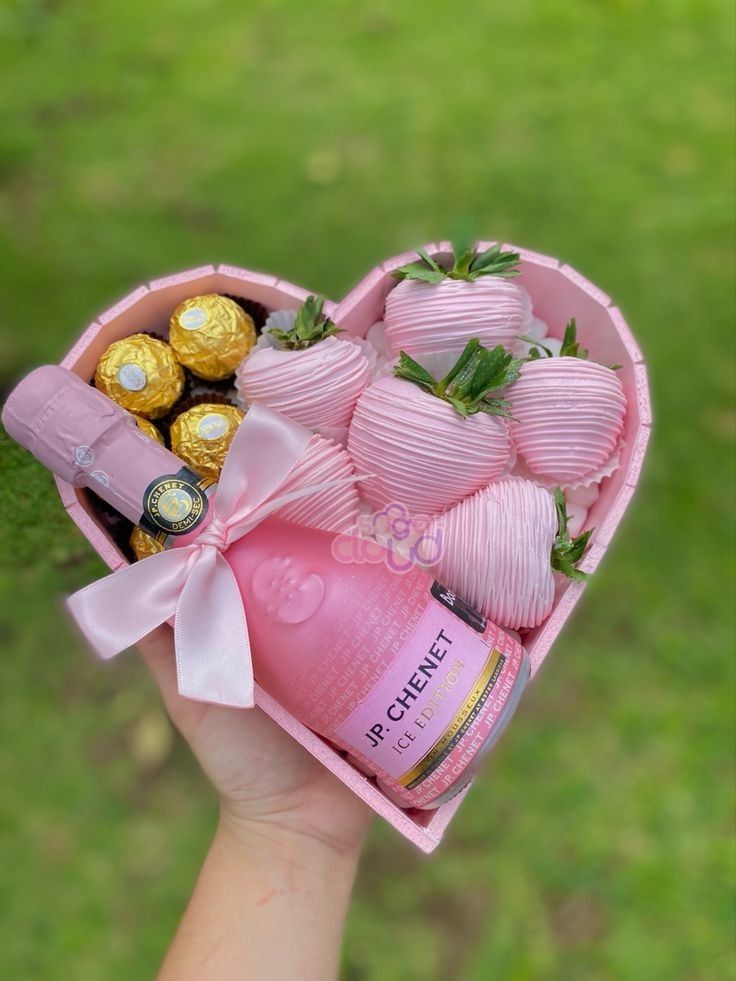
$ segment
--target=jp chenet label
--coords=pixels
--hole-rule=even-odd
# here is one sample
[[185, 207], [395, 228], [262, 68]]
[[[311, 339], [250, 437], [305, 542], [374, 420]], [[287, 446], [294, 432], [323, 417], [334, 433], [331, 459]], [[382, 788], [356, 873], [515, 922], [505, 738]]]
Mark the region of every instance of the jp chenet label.
[[506, 656], [488, 644], [474, 623], [434, 593], [434, 601], [430, 601], [400, 654], [368, 696], [339, 728], [337, 735], [368, 761], [408, 789], [416, 787], [436, 770], [464, 738], [490, 699], [506, 662]]
[[[497, 650], [492, 650], [480, 675], [452, 722], [426, 755], [413, 767], [399, 777], [399, 783], [411, 790], [429, 776], [457, 746], [485, 705], [506, 662], [506, 658]], [[424, 724], [417, 719], [418, 728], [425, 728], [432, 716]]]
[[152, 481], [147, 488], [144, 495], [142, 516], [138, 523], [146, 531], [158, 540], [163, 540], [170, 535], [183, 535], [195, 530], [205, 517], [208, 507], [208, 501], [205, 491], [206, 487], [212, 484], [212, 480], [203, 480], [186, 467], [182, 467], [176, 474], [162, 476]]

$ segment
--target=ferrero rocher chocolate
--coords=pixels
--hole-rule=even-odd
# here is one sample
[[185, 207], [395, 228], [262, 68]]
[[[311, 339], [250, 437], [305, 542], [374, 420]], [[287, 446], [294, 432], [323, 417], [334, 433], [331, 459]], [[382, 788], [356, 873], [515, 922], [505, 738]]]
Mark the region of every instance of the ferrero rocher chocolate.
[[130, 537], [130, 545], [137, 559], [139, 560], [164, 550], [164, 546], [140, 528], [135, 527]]
[[180, 362], [198, 376], [210, 381], [220, 380], [231, 374], [255, 344], [257, 335], [253, 319], [233, 300], [217, 294], [208, 294], [186, 300], [178, 306], [171, 317], [169, 340]]
[[163, 444], [165, 443], [163, 436], [156, 426], [149, 420], [139, 415], [133, 414], [133, 417], [137, 425], [146, 436]]
[[103, 393], [133, 413], [152, 419], [164, 416], [181, 395], [184, 387], [184, 372], [177, 360], [171, 347], [163, 341], [138, 333], [117, 341], [110, 345], [101, 358], [95, 374], [95, 385]]
[[237, 428], [244, 417], [244, 412], [234, 406], [214, 403], [201, 403], [178, 415], [171, 425], [171, 451], [191, 466], [199, 475], [215, 479], [219, 477], [226, 455]]

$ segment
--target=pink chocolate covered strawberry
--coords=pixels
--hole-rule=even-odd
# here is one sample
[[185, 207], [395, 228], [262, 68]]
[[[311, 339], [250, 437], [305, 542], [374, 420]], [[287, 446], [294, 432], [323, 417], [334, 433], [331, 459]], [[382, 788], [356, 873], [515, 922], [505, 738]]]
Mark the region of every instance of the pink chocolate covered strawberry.
[[402, 504], [415, 514], [436, 514], [480, 488], [508, 469], [510, 454], [510, 440], [505, 401], [497, 397], [499, 389], [517, 377], [519, 362], [500, 346], [488, 351], [472, 338], [451, 371], [439, 381], [403, 351], [393, 377], [383, 378], [366, 389], [357, 403], [348, 436], [348, 450], [359, 473], [374, 475], [361, 483], [361, 493], [377, 509], [391, 503]]
[[576, 338], [576, 321], [571, 319], [566, 328], [559, 355], [555, 356], [539, 341], [532, 350], [530, 360], [522, 367], [518, 381], [509, 389], [508, 396], [512, 406], [512, 435], [517, 452], [532, 473], [543, 480], [568, 486], [599, 480], [614, 470], [623, 430], [626, 402], [622, 384], [614, 369], [588, 360], [587, 351], [581, 350]]
[[310, 296], [297, 313], [293, 326], [287, 329], [270, 328], [269, 334], [274, 346], [257, 347], [241, 364], [236, 373], [236, 387], [245, 406], [258, 401], [310, 428], [336, 434], [347, 427], [357, 399], [369, 381], [370, 373], [369, 364], [360, 346], [336, 336], [340, 329], [322, 313], [324, 299]]
[[356, 484], [347, 481], [353, 474], [352, 464], [347, 452], [331, 440], [314, 433], [304, 453], [287, 478], [279, 493], [289, 493], [305, 486], [341, 480], [341, 485], [322, 490], [286, 504], [275, 513], [279, 517], [297, 524], [334, 532], [349, 533], [356, 524], [359, 514], [359, 498]]
[[511, 279], [518, 274], [519, 254], [494, 246], [481, 253], [463, 243], [454, 246], [454, 265], [446, 269], [425, 252], [420, 251], [421, 260], [401, 267], [393, 274], [402, 280], [387, 296], [384, 316], [387, 338], [394, 353], [404, 350], [424, 363], [427, 357], [447, 353], [457, 356], [471, 337], [477, 337], [487, 347], [500, 344], [519, 354], [524, 344], [517, 339], [531, 319], [531, 305], [528, 294]]
[[542, 622], [551, 611], [555, 594], [554, 571], [561, 572], [573, 579], [586, 578], [575, 567], [586, 547], [590, 531], [572, 540], [568, 533], [564, 498], [559, 488], [553, 493], [534, 483], [518, 477], [508, 477], [496, 481], [436, 519], [430, 527], [429, 535], [441, 536], [441, 558], [435, 569], [438, 579], [498, 625], [513, 629], [533, 627]]

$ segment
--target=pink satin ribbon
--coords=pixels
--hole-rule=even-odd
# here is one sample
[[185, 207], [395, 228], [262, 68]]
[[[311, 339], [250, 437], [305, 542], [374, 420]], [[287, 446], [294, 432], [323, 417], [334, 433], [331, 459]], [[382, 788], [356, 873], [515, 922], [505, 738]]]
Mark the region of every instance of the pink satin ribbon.
[[231, 444], [210, 509], [213, 515], [193, 543], [155, 554], [119, 570], [72, 595], [67, 602], [71, 614], [94, 650], [106, 660], [138, 642], [155, 628], [173, 618], [174, 626], [178, 689], [184, 697], [235, 707], [254, 706], [254, 680], [246, 615], [237, 581], [223, 553], [273, 512], [296, 499], [361, 479], [353, 476], [306, 486], [282, 495], [277, 493], [309, 444], [311, 431], [257, 403], [250, 408]]

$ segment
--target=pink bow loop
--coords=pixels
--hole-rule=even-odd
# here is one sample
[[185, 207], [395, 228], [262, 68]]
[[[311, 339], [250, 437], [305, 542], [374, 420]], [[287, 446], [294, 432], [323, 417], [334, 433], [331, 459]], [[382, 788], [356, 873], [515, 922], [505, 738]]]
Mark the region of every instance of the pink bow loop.
[[359, 478], [353, 477], [306, 486], [279, 496], [278, 492], [306, 449], [311, 437], [309, 430], [257, 403], [250, 408], [231, 444], [211, 506], [211, 516], [196, 539], [189, 544], [165, 551], [123, 568], [77, 592], [67, 601], [71, 614], [97, 654], [106, 660], [136, 643], [156, 627], [173, 618], [174, 622], [178, 690], [185, 697], [236, 707], [251, 707], [254, 703], [254, 680], [246, 616], [237, 580], [222, 552], [286, 503]]

